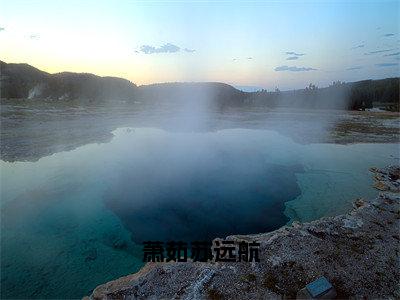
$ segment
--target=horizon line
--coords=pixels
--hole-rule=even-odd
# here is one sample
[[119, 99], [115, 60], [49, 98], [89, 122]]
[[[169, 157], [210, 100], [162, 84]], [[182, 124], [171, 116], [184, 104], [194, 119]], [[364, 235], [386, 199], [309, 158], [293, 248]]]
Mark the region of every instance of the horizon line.
[[[64, 71], [51, 73], [43, 70], [28, 63], [24, 62], [6, 62], [0, 59], [0, 63], [10, 64], [23, 65], [27, 65], [47, 74], [52, 75], [60, 74], [65, 73], [82, 74], [86, 74], [91, 75], [102, 78], [114, 78], [119, 79], [126, 80], [138, 87], [148, 86], [152, 85], [163, 84], [174, 84], [197, 83], [214, 83], [225, 84], [230, 86], [240, 91], [248, 93], [256, 92], [260, 90], [249, 92], [243, 91], [238, 87], [248, 87], [259, 88], [266, 91], [274, 91], [272, 89], [268, 89], [265, 87], [257, 85], [241, 84], [237, 84], [229, 83], [221, 81], [174, 81], [156, 82], [144, 84], [139, 84], [139, 85], [132, 81], [128, 79], [123, 77], [104, 75], [99, 75], [95, 73], [86, 72], [82, 72]], [[333, 80], [332, 83], [338, 81], [346, 84], [359, 82], [371, 80], [382, 80], [396, 78], [400, 78], [400, 76], [396, 76], [392, 77], [388, 77], [376, 79], [369, 78], [355, 81], [349, 81], [347, 82], [339, 80]], [[304, 90], [307, 86], [303, 88], [292, 88], [288, 89], [280, 90], [282, 92], [300, 90]], [[317, 86], [317, 88], [326, 88], [330, 86]], [[279, 86], [277, 86], [274, 88], [279, 90]], [[312, 82], [309, 83], [312, 84]]]

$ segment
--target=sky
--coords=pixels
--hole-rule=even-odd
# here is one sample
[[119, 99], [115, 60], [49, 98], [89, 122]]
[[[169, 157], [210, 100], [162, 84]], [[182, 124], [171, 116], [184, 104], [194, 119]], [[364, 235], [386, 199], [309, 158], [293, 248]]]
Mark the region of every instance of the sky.
[[350, 1], [317, 1], [187, 0], [159, 0], [155, 1], [111, 0], [84, 1], [68, 0], [0, 0], [0, 59], [8, 63], [27, 63], [47, 72], [53, 73], [65, 71], [93, 73], [102, 76], [113, 76], [125, 78], [139, 85], [161, 82], [217, 81], [239, 86], [254, 86], [270, 89], [277, 87], [282, 90], [300, 88], [312, 83], [322, 87], [339, 80], [348, 82], [352, 81], [400, 76], [400, 1]]

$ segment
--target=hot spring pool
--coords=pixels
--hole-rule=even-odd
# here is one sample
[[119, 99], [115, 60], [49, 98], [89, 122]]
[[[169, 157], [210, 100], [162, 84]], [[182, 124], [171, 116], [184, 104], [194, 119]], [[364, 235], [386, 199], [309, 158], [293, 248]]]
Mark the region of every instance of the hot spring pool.
[[24, 162], [8, 163], [1, 160], [1, 294], [6, 298], [81, 298], [99, 284], [136, 271], [143, 265], [141, 240], [183, 240], [187, 242], [238, 233], [245, 234], [274, 230], [293, 220], [308, 221], [324, 216], [339, 214], [350, 208], [353, 200], [359, 197], [373, 197], [378, 193], [370, 187], [372, 182], [368, 169], [372, 166], [380, 167], [398, 161], [398, 144], [359, 144], [349, 145], [321, 144], [301, 145], [273, 131], [264, 130], [232, 129], [201, 133], [175, 133], [153, 128], [120, 128], [114, 132], [115, 138], [108, 144], [90, 144], [69, 152], [62, 152], [43, 158], [36, 162]]

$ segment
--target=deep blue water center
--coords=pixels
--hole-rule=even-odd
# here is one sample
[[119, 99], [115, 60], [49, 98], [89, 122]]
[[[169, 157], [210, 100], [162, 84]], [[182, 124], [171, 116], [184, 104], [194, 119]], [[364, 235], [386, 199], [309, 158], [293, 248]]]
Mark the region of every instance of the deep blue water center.
[[132, 234], [132, 238], [135, 242], [152, 241], [166, 241], [170, 240], [181, 241], [211, 240], [216, 237], [224, 237], [231, 234], [243, 234], [265, 232], [276, 229], [286, 224], [290, 220], [284, 213], [285, 207], [284, 203], [296, 198], [301, 192], [296, 182], [295, 171], [302, 171], [300, 166], [284, 166], [265, 163], [256, 156], [242, 156], [238, 153], [225, 153], [221, 158], [199, 164], [196, 168], [179, 166], [179, 172], [175, 168], [157, 169], [147, 174], [136, 173], [132, 170], [126, 170], [122, 175], [122, 179], [114, 186], [108, 190], [105, 196], [107, 205], [122, 221], [125, 226]]
[[308, 221], [324, 216], [342, 213], [350, 207], [353, 200], [359, 197], [371, 197], [377, 194], [371, 187], [371, 177], [367, 168], [393, 163], [397, 156], [398, 144], [370, 144], [348, 145], [320, 144], [302, 145], [273, 131], [263, 130], [233, 129], [210, 132], [181, 133], [149, 128], [119, 128], [111, 142], [104, 144], [90, 144], [68, 152], [62, 152], [43, 158], [36, 162], [1, 163], [1, 297], [9, 298], [80, 298], [102, 283], [138, 271], [143, 265], [142, 240], [180, 240], [184, 241], [207, 240], [228, 235], [266, 232], [282, 226], [291, 220]]

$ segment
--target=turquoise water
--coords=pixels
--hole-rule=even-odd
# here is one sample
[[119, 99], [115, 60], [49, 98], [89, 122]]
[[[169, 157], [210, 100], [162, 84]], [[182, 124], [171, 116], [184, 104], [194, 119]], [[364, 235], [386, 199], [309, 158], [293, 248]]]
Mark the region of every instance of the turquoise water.
[[377, 194], [371, 187], [371, 178], [368, 168], [396, 162], [398, 155], [398, 144], [362, 144], [348, 145], [322, 144], [301, 145], [273, 131], [263, 130], [233, 129], [202, 133], [174, 133], [152, 128], [120, 128], [114, 132], [115, 138], [108, 144], [90, 144], [72, 151], [58, 153], [33, 162], [8, 163], [1, 161], [1, 291], [4, 298], [82, 298], [100, 283], [137, 271], [142, 265], [142, 253], [140, 241], [144, 239], [175, 239], [192, 240], [235, 233], [254, 233], [275, 229], [293, 220], [307, 221], [344, 212], [350, 207], [353, 200], [359, 197], [372, 197]]

